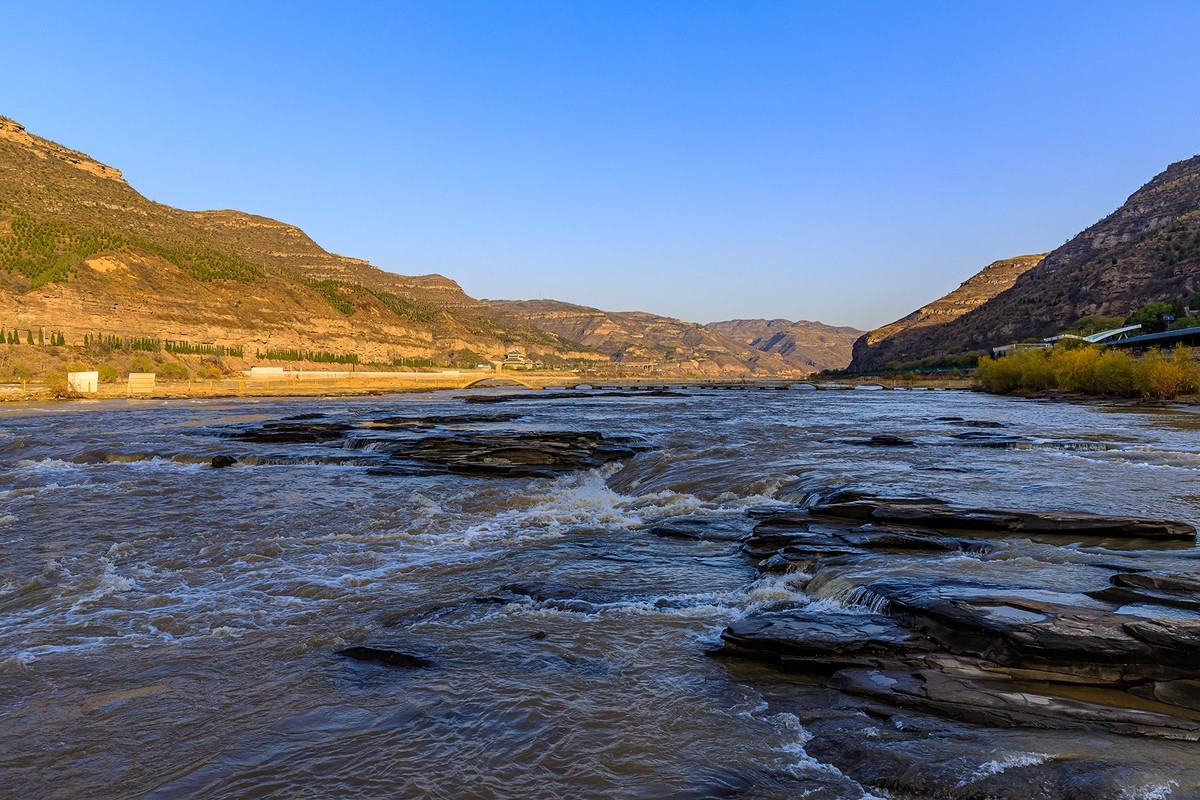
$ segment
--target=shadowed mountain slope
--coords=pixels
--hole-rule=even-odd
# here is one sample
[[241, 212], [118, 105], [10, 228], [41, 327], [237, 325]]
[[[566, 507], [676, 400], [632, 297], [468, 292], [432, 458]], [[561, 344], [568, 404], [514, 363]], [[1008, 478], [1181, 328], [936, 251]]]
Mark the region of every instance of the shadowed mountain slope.
[[853, 343], [853, 361], [850, 368], [858, 370], [883, 368], [892, 363], [916, 360], [928, 353], [945, 325], [969, 313], [1012, 286], [1021, 275], [1029, 271], [1042, 259], [1043, 255], [1026, 255], [994, 262], [966, 281], [953, 291], [897, 321], [867, 333]]
[[1128, 316], [1145, 302], [1178, 300], [1200, 291], [1200, 155], [1171, 165], [1129, 197], [1121, 207], [1067, 242], [1016, 278], [1013, 284], [975, 309], [946, 322], [928, 326], [918, 334], [879, 338], [874, 331], [857, 344], [852, 369], [874, 369], [889, 362], [945, 353], [957, 348], [979, 349], [1033, 337], [1054, 335], [1081, 317], [1093, 314]]

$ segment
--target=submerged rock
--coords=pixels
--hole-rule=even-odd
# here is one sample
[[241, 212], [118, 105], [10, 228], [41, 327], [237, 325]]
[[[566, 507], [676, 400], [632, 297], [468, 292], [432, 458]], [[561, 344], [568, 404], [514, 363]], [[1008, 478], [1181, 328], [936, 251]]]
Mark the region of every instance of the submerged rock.
[[[358, 423], [301, 419], [279, 420], [253, 427], [222, 431], [219, 435], [259, 444], [322, 444], [359, 452], [355, 462], [367, 466], [372, 475], [422, 475], [451, 473], [489, 476], [552, 477], [568, 471], [594, 468], [651, 448], [645, 437], [606, 435], [594, 431], [498, 430], [456, 430], [451, 426], [503, 422], [518, 418], [517, 414], [468, 414], [414, 417], [376, 416]], [[430, 427], [450, 427], [448, 431], [433, 435], [413, 435]]]
[[795, 609], [751, 615], [728, 626], [721, 635], [724, 644], [718, 653], [722, 655], [737, 654], [774, 661], [786, 667], [827, 672], [839, 665], [872, 663], [879, 658], [893, 660], [927, 652], [930, 648], [923, 638], [905, 629], [888, 617], [876, 614], [831, 613], [827, 610]]
[[1194, 679], [1181, 679], [1170, 681], [1161, 681], [1137, 687], [1130, 690], [1133, 694], [1173, 705], [1200, 711], [1200, 680]]
[[849, 443], [869, 446], [890, 447], [912, 447], [916, 446], [916, 442], [912, 440], [892, 435], [874, 435], [866, 439], [859, 439], [845, 440]]
[[547, 582], [526, 582], [509, 584], [502, 587], [502, 591], [529, 598], [537, 602], [549, 602], [561, 604], [566, 601], [577, 601], [592, 606], [612, 604], [627, 599], [627, 593], [617, 590], [600, 587], [580, 587], [565, 583]]
[[344, 438], [353, 426], [345, 422], [316, 422], [305, 419], [292, 419], [269, 422], [255, 428], [240, 430], [222, 434], [228, 437], [248, 442], [272, 444], [303, 444], [332, 442]]
[[649, 528], [649, 533], [654, 536], [699, 541], [743, 541], [751, 535], [745, 524], [734, 521], [715, 520], [708, 517], [680, 517], [663, 521]]
[[354, 646], [335, 652], [336, 655], [359, 661], [379, 663], [390, 667], [407, 668], [421, 668], [433, 666], [434, 662], [424, 657], [393, 650], [368, 646]]
[[[431, 436], [409, 441], [400, 441], [386, 449], [393, 460], [417, 466], [425, 472], [445, 472], [461, 474], [536, 477], [551, 477], [569, 471], [599, 467], [611, 461], [627, 458], [650, 447], [641, 437], [608, 437], [596, 432], [552, 431], [527, 432], [463, 432], [445, 436]], [[389, 468], [382, 468], [374, 472], [386, 472]]]
[[237, 458], [227, 455], [217, 455], [212, 458], [210, 463], [212, 468], [217, 469], [224, 468], [232, 466], [238, 462]]
[[959, 444], [972, 447], [1002, 449], [1010, 449], [1027, 448], [1033, 445], [1033, 440], [1025, 437], [1014, 436], [977, 431], [957, 433], [952, 436]]
[[364, 422], [365, 427], [386, 428], [421, 428], [458, 425], [506, 422], [516, 420], [525, 415], [517, 413], [499, 413], [495, 414], [426, 415], [422, 416], [388, 416], [371, 419]]

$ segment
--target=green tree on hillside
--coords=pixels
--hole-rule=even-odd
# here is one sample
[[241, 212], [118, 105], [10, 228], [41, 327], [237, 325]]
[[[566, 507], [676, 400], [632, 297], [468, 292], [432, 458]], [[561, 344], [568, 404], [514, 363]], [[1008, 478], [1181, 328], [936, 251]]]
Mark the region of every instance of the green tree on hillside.
[[1176, 317], [1181, 316], [1181, 309], [1177, 309], [1175, 304], [1163, 302], [1149, 302], [1140, 307], [1135, 313], [1126, 320], [1126, 325], [1141, 324], [1144, 330], [1148, 332], [1159, 332], [1166, 331], [1170, 324], [1166, 317]]

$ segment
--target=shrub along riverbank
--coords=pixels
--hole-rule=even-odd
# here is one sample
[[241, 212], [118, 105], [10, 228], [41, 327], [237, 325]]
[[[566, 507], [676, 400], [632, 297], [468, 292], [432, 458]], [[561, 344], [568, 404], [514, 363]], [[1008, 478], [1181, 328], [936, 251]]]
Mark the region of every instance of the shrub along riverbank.
[[1189, 348], [1181, 347], [1169, 352], [1154, 351], [1139, 357], [1123, 351], [1093, 346], [1057, 347], [1047, 349], [1026, 350], [998, 358], [981, 359], [977, 369], [977, 382], [985, 391], [1002, 394], [1056, 390], [1108, 397], [1169, 399], [1200, 392], [1200, 367]]

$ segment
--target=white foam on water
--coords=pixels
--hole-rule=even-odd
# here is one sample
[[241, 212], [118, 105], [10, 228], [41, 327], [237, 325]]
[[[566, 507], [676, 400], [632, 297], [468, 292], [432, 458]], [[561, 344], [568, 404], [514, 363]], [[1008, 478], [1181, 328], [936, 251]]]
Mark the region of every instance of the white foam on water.
[[107, 555], [100, 558], [104, 569], [97, 578], [94, 588], [89, 592], [77, 599], [72, 605], [68, 613], [72, 614], [83, 613], [87, 611], [89, 605], [103, 601], [111, 595], [140, 589], [136, 582], [124, 575], [118, 573], [115, 563]]
[[1053, 456], [1063, 458], [1078, 459], [1109, 464], [1115, 467], [1158, 470], [1182, 470], [1193, 471], [1200, 470], [1200, 453], [1192, 451], [1165, 449], [1147, 445], [1141, 445], [1115, 449], [1090, 451], [1082, 450], [1067, 450], [1051, 451]]
[[27, 471], [29, 470], [55, 472], [62, 471], [82, 471], [86, 469], [87, 465], [70, 462], [61, 459], [49, 458], [42, 458], [40, 459], [22, 459], [18, 461], [16, 465], [19, 469]]
[[1123, 789], [1119, 800], [1168, 800], [1174, 792], [1174, 788], [1178, 787], [1178, 781], [1170, 780], [1165, 782], [1142, 787]]
[[800, 588], [810, 577], [804, 572], [792, 572], [790, 573], [767, 575], [755, 581], [739, 593], [744, 601], [738, 605], [746, 611], [755, 611], [767, 606], [786, 603], [807, 603], [810, 597]]
[[782, 712], [764, 718], [777, 731], [783, 742], [779, 750], [783, 757], [781, 767], [788, 773], [800, 779], [814, 772], [820, 772], [842, 778], [853, 784], [862, 792], [856, 800], [887, 800], [865, 790], [835, 766], [818, 760], [808, 754], [805, 745], [812, 740], [813, 736], [803, 725], [797, 716], [789, 712]]
[[1054, 758], [1052, 755], [1044, 753], [1031, 753], [1010, 753], [979, 765], [976, 769], [960, 780], [957, 786], [961, 788], [993, 775], [1002, 774], [1007, 770], [1016, 767], [1036, 766], [1046, 763]]
[[719, 509], [718, 505], [687, 494], [666, 490], [644, 495], [624, 495], [610, 488], [606, 481], [619, 467], [611, 466], [554, 479], [533, 489], [526, 497], [508, 498], [510, 505], [468, 529], [477, 535], [501, 532], [540, 530], [550, 533], [565, 533], [573, 529], [593, 529], [599, 527], [618, 529], [637, 529], [650, 522], [670, 517], [709, 512]]

